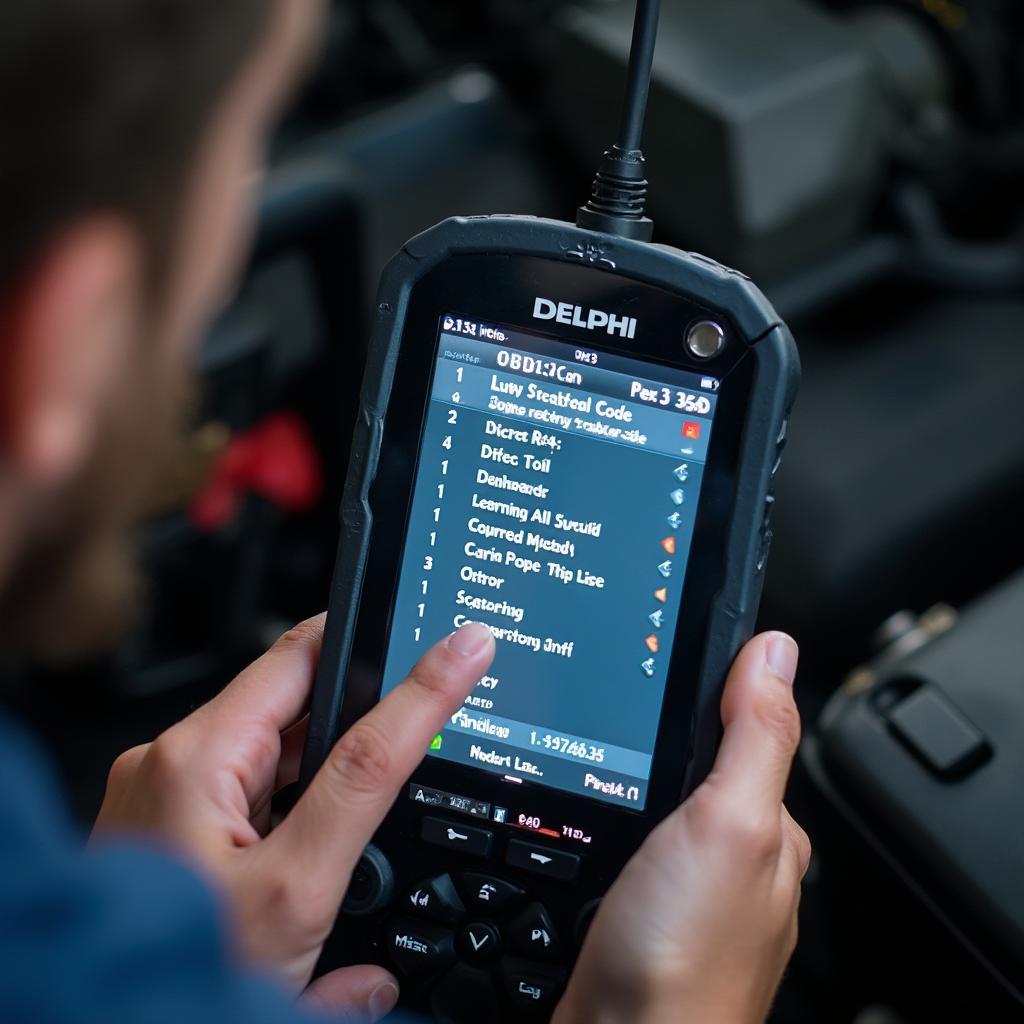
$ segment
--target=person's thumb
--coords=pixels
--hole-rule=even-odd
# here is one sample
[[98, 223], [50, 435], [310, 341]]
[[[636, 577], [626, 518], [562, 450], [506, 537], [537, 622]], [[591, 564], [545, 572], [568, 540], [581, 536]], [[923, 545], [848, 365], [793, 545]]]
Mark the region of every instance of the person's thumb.
[[383, 968], [371, 965], [362, 965], [338, 969], [319, 978], [308, 987], [302, 999], [308, 1008], [329, 1013], [334, 1020], [340, 1013], [345, 1021], [358, 1022], [377, 1022], [393, 1010], [399, 997], [399, 986], [394, 977]]
[[777, 815], [783, 799], [792, 762], [800, 740], [800, 719], [792, 691], [798, 660], [798, 646], [788, 635], [775, 632], [756, 637], [744, 647], [730, 671], [722, 701], [723, 740], [709, 781], [750, 819], [760, 815]]

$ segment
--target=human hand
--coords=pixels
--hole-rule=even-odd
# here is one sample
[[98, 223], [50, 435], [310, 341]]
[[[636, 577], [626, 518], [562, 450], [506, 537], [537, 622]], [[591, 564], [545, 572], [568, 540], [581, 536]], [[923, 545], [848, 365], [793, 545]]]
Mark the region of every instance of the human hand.
[[799, 653], [792, 639], [777, 633], [754, 638], [741, 652], [730, 674], [721, 706], [725, 734], [712, 773], [688, 800], [650, 835], [605, 897], [591, 927], [567, 991], [556, 1012], [553, 1024], [656, 1024], [684, 1021], [688, 1024], [761, 1024], [767, 1017], [785, 966], [795, 947], [800, 886], [811, 856], [809, 840], [782, 803], [800, 732], [799, 718], [791, 690]]
[[[421, 659], [408, 678], [341, 738], [286, 820], [270, 832], [270, 802], [275, 791], [297, 779], [306, 724], [303, 718], [319, 655], [324, 625], [322, 616], [296, 627], [209, 703], [150, 743], [124, 753], [114, 764], [94, 835], [131, 832], [157, 835], [186, 853], [223, 888], [240, 948], [254, 963], [273, 968], [298, 992], [309, 981], [362, 852], [443, 724], [490, 667], [495, 642], [487, 627], [471, 623], [438, 644]], [[320, 978], [307, 992], [312, 1003], [375, 1020], [389, 1012], [398, 997], [397, 983], [384, 969], [370, 965], [343, 969]]]

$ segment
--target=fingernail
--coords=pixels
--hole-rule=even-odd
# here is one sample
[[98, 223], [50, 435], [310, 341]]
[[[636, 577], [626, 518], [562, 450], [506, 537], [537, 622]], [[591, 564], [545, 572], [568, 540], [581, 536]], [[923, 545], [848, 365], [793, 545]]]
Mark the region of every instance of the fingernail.
[[786, 634], [779, 633], [773, 635], [769, 640], [766, 646], [766, 659], [769, 669], [776, 675], [791, 685], [795, 678], [799, 656], [799, 650], [795, 641]]
[[450, 637], [448, 645], [450, 649], [463, 656], [469, 657], [479, 654], [490, 641], [492, 635], [489, 628], [481, 623], [470, 622], [464, 625]]
[[380, 1020], [393, 1010], [397, 1003], [399, 996], [398, 986], [393, 982], [381, 983], [370, 995], [368, 1007], [373, 1021]]

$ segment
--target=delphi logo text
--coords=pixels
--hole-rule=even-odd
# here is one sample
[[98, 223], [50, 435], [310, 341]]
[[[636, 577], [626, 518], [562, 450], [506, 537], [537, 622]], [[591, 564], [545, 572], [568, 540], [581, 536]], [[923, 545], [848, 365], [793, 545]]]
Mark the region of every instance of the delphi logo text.
[[621, 317], [596, 309], [586, 310], [582, 307], [563, 302], [557, 303], [549, 299], [537, 297], [533, 314], [536, 319], [549, 320], [590, 330], [605, 330], [608, 334], [630, 339], [635, 338], [637, 323], [635, 318]]

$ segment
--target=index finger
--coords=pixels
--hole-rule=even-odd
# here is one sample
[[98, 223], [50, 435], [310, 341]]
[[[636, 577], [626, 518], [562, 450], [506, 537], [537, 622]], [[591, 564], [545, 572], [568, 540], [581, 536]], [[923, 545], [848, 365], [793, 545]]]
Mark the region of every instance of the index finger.
[[340, 739], [289, 816], [266, 841], [318, 884], [318, 891], [335, 884], [339, 903], [355, 864], [413, 771], [420, 764], [430, 743], [489, 668], [496, 647], [491, 631], [480, 623], [470, 623], [433, 647], [418, 663], [407, 678]]
[[291, 628], [260, 658], [242, 672], [220, 692], [185, 721], [192, 726], [203, 726], [212, 739], [225, 734], [233, 743], [239, 729], [246, 724], [258, 724], [278, 733], [283, 732], [300, 720], [307, 707], [322, 644], [326, 615], [322, 613]]

